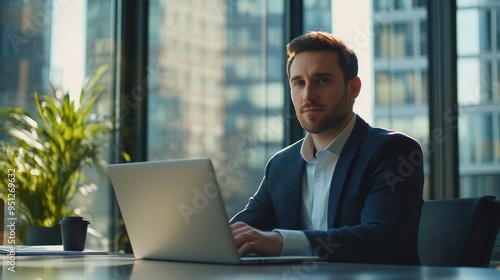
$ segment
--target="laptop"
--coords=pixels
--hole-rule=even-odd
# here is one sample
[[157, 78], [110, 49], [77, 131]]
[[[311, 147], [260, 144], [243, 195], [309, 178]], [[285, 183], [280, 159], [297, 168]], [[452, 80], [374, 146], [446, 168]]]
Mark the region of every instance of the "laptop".
[[318, 258], [313, 256], [258, 256], [240, 257], [228, 223], [228, 219], [220, 190], [210, 158], [194, 158], [171, 160], [116, 164], [109, 165], [109, 173], [135, 257], [141, 259], [147, 259], [230, 264], [252, 263], [283, 262], [312, 261]]

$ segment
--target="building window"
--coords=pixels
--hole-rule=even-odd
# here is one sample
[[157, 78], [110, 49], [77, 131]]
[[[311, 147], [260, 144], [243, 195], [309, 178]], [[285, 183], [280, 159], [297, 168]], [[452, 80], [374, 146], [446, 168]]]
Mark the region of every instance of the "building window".
[[[106, 74], [102, 84], [106, 87], [105, 92], [96, 109], [100, 115], [112, 116], [114, 101], [112, 69], [114, 65], [115, 37], [114, 31], [114, 1], [89, 0], [83, 1], [60, 1], [46, 0], [40, 1], [0, 0], [1, 19], [0, 26], [0, 107], [18, 107], [34, 113], [34, 91], [43, 95], [50, 92], [51, 87], [69, 93], [77, 105], [80, 92], [87, 79], [95, 73], [96, 69], [102, 65], [107, 65], [109, 70]], [[86, 177], [81, 181], [80, 190], [70, 204], [76, 208], [75, 213], [91, 220], [87, 242], [87, 247], [93, 249], [108, 250], [111, 239], [109, 226], [112, 222], [109, 205], [112, 200], [110, 186], [106, 177], [100, 177], [91, 171], [85, 173]], [[109, 161], [108, 152], [104, 150], [102, 160]], [[0, 135], [1, 140], [6, 140], [5, 135]]]
[[500, 119], [499, 80], [500, 48], [499, 44], [500, 36], [499, 26], [500, 3], [496, 1], [467, 1], [459, 0], [457, 4], [457, 48], [458, 54], [457, 69], [458, 75], [459, 129], [460, 195], [466, 197], [488, 194], [500, 197], [500, 181], [498, 180], [500, 172]]

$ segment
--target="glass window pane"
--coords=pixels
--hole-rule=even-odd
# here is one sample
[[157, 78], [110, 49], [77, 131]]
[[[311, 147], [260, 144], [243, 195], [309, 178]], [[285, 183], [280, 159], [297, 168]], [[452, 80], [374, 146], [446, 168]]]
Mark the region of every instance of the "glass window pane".
[[395, 97], [394, 102], [396, 104], [414, 104], [414, 76], [412, 72], [395, 72], [392, 77], [393, 85], [393, 91], [397, 93], [393, 96]]
[[480, 67], [478, 59], [468, 58], [458, 59], [457, 65], [458, 95], [458, 100], [459, 104], [464, 105], [479, 104], [481, 99], [480, 92]]
[[457, 22], [458, 76], [458, 101], [460, 106], [459, 119], [460, 196], [467, 196], [494, 195], [500, 197], [500, 189], [497, 175], [500, 171], [500, 126], [499, 116], [500, 112], [499, 71], [500, 52], [496, 51], [500, 37], [498, 29], [499, 15], [499, 1], [485, 0], [462, 0], [457, 2]]
[[331, 0], [306, 0], [303, 2], [304, 8], [303, 17], [304, 15], [303, 29], [306, 31], [316, 30], [320, 30], [330, 32], [332, 27], [331, 10]]
[[[460, 133], [460, 139], [463, 144], [464, 149], [461, 149], [461, 161], [465, 166], [492, 162], [494, 158], [493, 121], [492, 115], [474, 111], [473, 107], [467, 107], [462, 110], [463, 119], [461, 122], [460, 127], [463, 133]], [[474, 135], [474, 138], [471, 138], [470, 135]]]
[[149, 92], [149, 129], [148, 142], [149, 160], [207, 156], [213, 159], [226, 203], [228, 215], [231, 216], [244, 207], [249, 196], [253, 194], [261, 181], [265, 164], [272, 154], [281, 149], [283, 141], [283, 118], [284, 82], [283, 1], [253, 1], [248, 0], [210, 1], [199, 0], [195, 1], [154, 1], [150, 0], [149, 67], [158, 78], [157, 86]]
[[391, 32], [391, 28], [389, 24], [378, 24], [374, 26], [374, 57], [377, 58], [386, 58], [392, 56], [391, 53], [390, 40]]
[[404, 21], [404, 16], [398, 17], [398, 20], [392, 21], [390, 17], [382, 15], [376, 15], [380, 21], [374, 24], [373, 30], [374, 48], [374, 58], [385, 58], [389, 57], [396, 58], [408, 58], [414, 56], [423, 56], [427, 54], [427, 24], [424, 17], [422, 19], [422, 11], [420, 11]]
[[[45, 0], [41, 1], [0, 0], [1, 19], [0, 26], [0, 107], [17, 107], [25, 109], [35, 115], [34, 100], [34, 91], [46, 96], [50, 91], [51, 87], [69, 93], [76, 106], [79, 106], [79, 93], [87, 79], [94, 74], [97, 68], [106, 64], [110, 70], [114, 64], [115, 43], [114, 38], [114, 1], [90, 0], [60, 1]], [[78, 182], [78, 190], [74, 198], [68, 203], [75, 208], [74, 214], [80, 215], [91, 221], [86, 247], [90, 249], [109, 250], [109, 246], [114, 237], [110, 235], [109, 226], [112, 220], [110, 211], [111, 193], [107, 176], [99, 177], [95, 170], [84, 170], [85, 177]], [[105, 88], [104, 94], [94, 111], [104, 116], [111, 116], [115, 99], [112, 92], [113, 78], [109, 69], [101, 80]], [[101, 159], [107, 161], [110, 152], [103, 147]], [[0, 135], [0, 140], [6, 140], [5, 135]]]
[[466, 9], [457, 12], [457, 50], [460, 55], [464, 55], [477, 54], [481, 51], [489, 51], [492, 47], [492, 39], [491, 37], [492, 29], [497, 27], [492, 25], [493, 21], [491, 15], [493, 11], [481, 9]]
[[[373, 109], [375, 125], [402, 131], [417, 139], [424, 148], [424, 154], [428, 155], [429, 131], [427, 103], [428, 99], [427, 54], [428, 43], [427, 32], [427, 20], [426, 1], [389, 1], [379, 0], [373, 2], [372, 12], [373, 28], [373, 53], [374, 73], [373, 88], [369, 89], [374, 99]], [[426, 182], [424, 189], [426, 195], [429, 187]]]
[[393, 51], [393, 57], [408, 57], [414, 55], [414, 50], [413, 45], [415, 42], [414, 40], [415, 38], [413, 30], [414, 30], [412, 22], [408, 23], [397, 23], [393, 25], [393, 29], [391, 34]]
[[499, 62], [492, 59], [486, 59], [474, 57], [465, 57], [458, 60], [457, 66], [458, 78], [458, 100], [461, 105], [467, 105], [485, 103], [493, 101], [499, 101], [498, 96], [498, 79], [499, 75], [498, 70]]
[[[415, 41], [416, 37], [414, 30], [415, 30], [415, 26], [414, 22], [398, 22], [396, 23], [381, 23], [374, 26], [375, 39], [374, 44], [375, 58], [382, 58], [388, 57], [399, 58], [410, 57], [415, 54], [416, 42], [421, 44], [417, 46], [423, 49], [427, 48], [422, 45], [422, 40], [426, 40], [420, 38], [421, 33], [418, 37], [419, 41]], [[421, 32], [426, 32], [422, 28]], [[421, 34], [425, 35], [427, 34], [423, 33]], [[420, 31], [420, 24], [419, 29]]]
[[389, 73], [385, 71], [380, 71], [375, 74], [375, 83], [376, 87], [375, 98], [375, 105], [390, 105], [392, 101], [391, 100], [391, 96], [390, 73]]
[[457, 32], [457, 50], [458, 54], [462, 55], [471, 54], [477, 54], [479, 51], [479, 41], [478, 37], [479, 23], [479, 12], [476, 10], [463, 10], [457, 13], [457, 31], [459, 30], [461, 32]]
[[375, 75], [375, 82], [376, 86], [375, 101], [377, 105], [402, 105], [406, 104], [410, 105], [425, 104], [427, 97], [426, 93], [427, 91], [427, 78], [422, 71], [416, 71], [413, 70], [409, 71], [395, 71], [391, 72], [383, 71], [377, 71]]

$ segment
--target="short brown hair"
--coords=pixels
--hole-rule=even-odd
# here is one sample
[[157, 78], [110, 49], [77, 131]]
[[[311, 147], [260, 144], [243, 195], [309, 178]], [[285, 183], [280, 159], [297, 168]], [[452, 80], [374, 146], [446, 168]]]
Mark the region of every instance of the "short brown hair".
[[358, 70], [358, 60], [354, 51], [350, 48], [341, 40], [329, 33], [321, 31], [311, 31], [292, 40], [286, 47], [287, 53], [289, 57], [287, 63], [287, 75], [290, 80], [290, 68], [295, 56], [299, 53], [309, 51], [333, 51], [337, 53], [340, 66], [344, 76], [344, 81], [347, 85], [348, 81], [357, 76]]

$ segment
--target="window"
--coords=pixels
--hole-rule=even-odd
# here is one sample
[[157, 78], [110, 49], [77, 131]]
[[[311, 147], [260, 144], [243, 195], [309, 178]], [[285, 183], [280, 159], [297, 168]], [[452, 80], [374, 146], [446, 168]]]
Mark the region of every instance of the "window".
[[[1, 21], [0, 28], [0, 107], [19, 107], [34, 112], [34, 93], [47, 94], [51, 86], [69, 92], [73, 98], [77, 97], [86, 80], [102, 65], [107, 65], [109, 70], [103, 81], [107, 91], [96, 108], [99, 113], [108, 116], [112, 114], [114, 102], [112, 69], [114, 64], [114, 1], [89, 0], [65, 1], [46, 0], [42, 1], [0, 0]], [[107, 178], [101, 178], [93, 172], [86, 172], [88, 180], [81, 183], [95, 183], [81, 189], [71, 203], [76, 207], [76, 213], [92, 221], [89, 230], [87, 247], [107, 250], [112, 238], [109, 233], [109, 226], [112, 221], [110, 214], [111, 193]], [[109, 161], [108, 151], [103, 151], [103, 160]]]
[[[427, 53], [427, 17], [425, 1], [399, 1], [379, 0], [373, 2], [373, 40], [374, 86], [371, 93], [374, 97], [373, 111], [374, 115], [374, 125], [380, 126], [404, 132], [417, 139], [424, 148], [424, 155], [428, 153], [429, 123], [427, 102], [428, 98]], [[427, 177], [428, 162], [424, 162]], [[427, 191], [429, 187], [427, 183], [423, 188]]]
[[283, 44], [283, 1], [175, 1], [150, 1], [150, 27], [149, 66], [158, 78], [157, 87], [149, 92], [149, 111], [148, 160], [154, 160], [203, 156], [212, 158], [226, 202], [228, 215], [232, 216], [244, 207], [249, 196], [254, 193], [262, 178], [264, 166], [272, 154], [281, 149], [283, 140], [283, 91], [286, 84], [284, 80]]
[[488, 194], [500, 197], [500, 183], [499, 179], [500, 169], [500, 107], [499, 92], [500, 32], [499, 23], [500, 1], [457, 1], [457, 47], [458, 53], [457, 70], [458, 74], [459, 130], [460, 188], [460, 196], [468, 197]]

